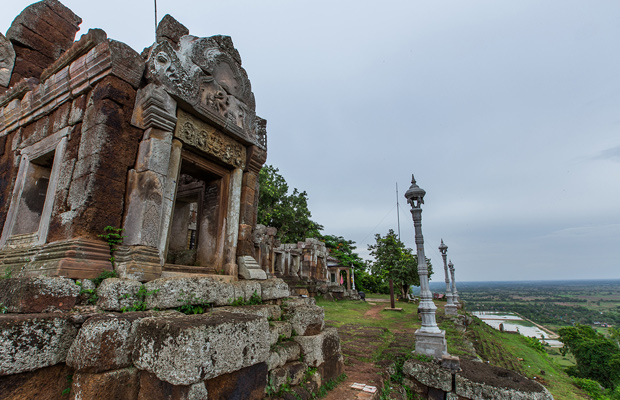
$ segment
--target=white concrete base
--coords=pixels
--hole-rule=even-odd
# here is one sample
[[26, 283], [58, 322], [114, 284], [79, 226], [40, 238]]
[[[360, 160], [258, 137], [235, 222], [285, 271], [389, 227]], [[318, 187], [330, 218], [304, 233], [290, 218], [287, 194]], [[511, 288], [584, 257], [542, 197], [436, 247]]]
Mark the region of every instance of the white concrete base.
[[455, 316], [458, 314], [457, 310], [457, 306], [452, 304], [453, 305], [446, 305], [445, 308], [445, 315], [454, 316]]
[[445, 337], [445, 331], [440, 331], [440, 333], [427, 333], [418, 331], [415, 334], [416, 340], [415, 353], [431, 356], [437, 359], [441, 359], [443, 355], [448, 354], [447, 349], [447, 343]]

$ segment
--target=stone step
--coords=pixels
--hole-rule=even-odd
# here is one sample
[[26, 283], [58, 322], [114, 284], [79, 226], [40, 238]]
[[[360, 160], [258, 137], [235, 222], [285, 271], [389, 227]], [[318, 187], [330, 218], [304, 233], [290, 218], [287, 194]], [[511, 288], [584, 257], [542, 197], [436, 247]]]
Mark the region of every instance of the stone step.
[[218, 272], [215, 267], [203, 266], [178, 265], [176, 264], [165, 264], [162, 269], [162, 273], [165, 272], [173, 273], [206, 274], [217, 274]]
[[262, 280], [267, 279], [267, 276], [255, 259], [251, 256], [239, 256], [238, 259], [239, 272], [239, 276], [244, 279], [257, 280]]
[[208, 277], [216, 279], [225, 282], [231, 282], [235, 281], [234, 277], [230, 275], [223, 275], [203, 273], [176, 272], [172, 271], [162, 271], [161, 278], [169, 278], [176, 277], [174, 278], [183, 277], [187, 278], [198, 277]]

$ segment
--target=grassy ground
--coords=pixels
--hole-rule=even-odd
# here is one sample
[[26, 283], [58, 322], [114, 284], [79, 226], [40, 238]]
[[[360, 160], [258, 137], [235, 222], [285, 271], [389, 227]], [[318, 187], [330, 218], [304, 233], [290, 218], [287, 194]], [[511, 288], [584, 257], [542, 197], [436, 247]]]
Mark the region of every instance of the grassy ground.
[[[420, 323], [417, 319], [417, 304], [409, 303], [397, 303], [396, 307], [402, 307], [403, 311], [399, 312], [393, 311], [382, 311], [377, 315], [366, 315], [374, 306], [372, 302], [354, 301], [328, 301], [318, 300], [317, 305], [322, 306], [326, 311], [325, 319], [330, 321], [331, 326], [339, 327], [345, 324], [358, 324], [362, 326], [375, 327], [385, 327], [390, 330], [415, 329], [420, 328]], [[377, 305], [382, 304], [386, 308], [390, 306], [389, 303], [373, 303]]]
[[[496, 331], [477, 319], [465, 329], [444, 316], [444, 302], [434, 302], [437, 306], [437, 322], [441, 329], [445, 330], [449, 353], [465, 359], [470, 359], [478, 355], [496, 365], [513, 370], [540, 381], [547, 387], [556, 400], [579, 400], [588, 398], [582, 391], [572, 384], [571, 379], [563, 372], [563, 368], [571, 363], [570, 358], [561, 356], [557, 350], [549, 350], [551, 354], [541, 353], [530, 346], [522, 336]], [[357, 361], [380, 364], [395, 357], [395, 352], [399, 354], [410, 352], [414, 345], [414, 331], [421, 326], [417, 313], [417, 303], [397, 303], [396, 307], [403, 307], [403, 312], [382, 311], [382, 307], [389, 307], [389, 303], [381, 303], [346, 301], [328, 301], [318, 300], [317, 304], [325, 308], [325, 318], [328, 324], [338, 328], [343, 342], [343, 351], [350, 352], [349, 357], [355, 357]], [[367, 298], [378, 298], [389, 299], [389, 296], [368, 294]]]

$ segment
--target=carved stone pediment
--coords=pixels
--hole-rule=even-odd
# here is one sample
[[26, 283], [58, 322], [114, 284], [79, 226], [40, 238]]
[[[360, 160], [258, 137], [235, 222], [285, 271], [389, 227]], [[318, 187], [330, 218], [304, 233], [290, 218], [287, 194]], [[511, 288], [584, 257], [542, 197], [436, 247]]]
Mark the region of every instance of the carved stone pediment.
[[178, 51], [166, 39], [156, 44], [151, 48], [147, 64], [146, 80], [162, 86], [169, 94], [187, 104], [224, 132], [246, 144], [254, 144], [266, 150], [266, 130], [264, 121], [256, 116], [254, 95], [251, 90], [251, 85], [246, 72], [241, 65], [241, 59], [230, 38], [226, 36], [215, 36], [207, 38], [199, 38], [186, 34], [180, 39]]

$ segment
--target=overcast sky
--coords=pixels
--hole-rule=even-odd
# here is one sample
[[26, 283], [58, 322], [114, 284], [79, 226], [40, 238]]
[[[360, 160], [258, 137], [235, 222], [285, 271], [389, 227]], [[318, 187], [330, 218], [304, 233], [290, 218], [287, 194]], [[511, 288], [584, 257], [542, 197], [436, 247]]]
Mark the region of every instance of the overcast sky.
[[[158, 0], [158, 17], [170, 13], [197, 36], [230, 35], [240, 53], [255, 94], [258, 114], [268, 120], [268, 163], [277, 167], [291, 186], [308, 192], [313, 219], [326, 227], [324, 233], [340, 235], [356, 242], [363, 257], [376, 232], [385, 235], [390, 228], [397, 230], [396, 182], [399, 188], [401, 237], [409, 247], [415, 248], [413, 226], [403, 194], [409, 186], [412, 172], [427, 194], [423, 208], [423, 229], [426, 253], [438, 271], [433, 280], [443, 281], [442, 264], [437, 247], [443, 237], [456, 270], [456, 281], [620, 278], [620, 4], [617, 0], [497, 1], [364, 1], [282, 0], [212, 1]], [[81, 35], [91, 28], [103, 28], [109, 37], [127, 43], [139, 52], [154, 41], [153, 0], [63, 1], [83, 19]], [[30, 1], [3, 1], [0, 29], [5, 34], [12, 20]]]

